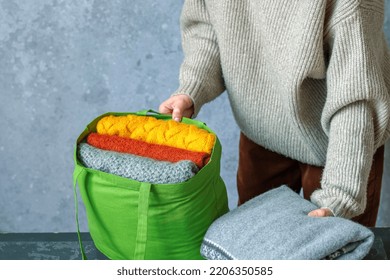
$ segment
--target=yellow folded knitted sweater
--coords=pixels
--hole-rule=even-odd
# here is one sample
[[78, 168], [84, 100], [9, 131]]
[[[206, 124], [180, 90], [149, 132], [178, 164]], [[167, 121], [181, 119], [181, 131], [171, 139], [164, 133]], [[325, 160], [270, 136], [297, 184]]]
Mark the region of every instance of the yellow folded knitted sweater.
[[111, 115], [102, 118], [98, 123], [96, 127], [98, 134], [115, 135], [143, 141], [150, 143], [164, 145], [188, 150], [198, 152], [205, 152], [210, 154], [214, 145], [216, 137], [214, 134], [193, 125], [183, 123], [170, 120], [162, 120], [147, 116], [128, 115], [126, 116], [115, 116]]

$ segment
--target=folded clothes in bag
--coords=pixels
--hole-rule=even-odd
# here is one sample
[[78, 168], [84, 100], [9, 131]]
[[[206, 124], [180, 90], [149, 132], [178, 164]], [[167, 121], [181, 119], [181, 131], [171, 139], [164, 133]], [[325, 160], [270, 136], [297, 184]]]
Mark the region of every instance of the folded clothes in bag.
[[80, 162], [86, 167], [98, 170], [138, 181], [156, 184], [167, 184], [178, 183], [186, 181], [193, 177], [197, 173], [198, 169], [195, 163], [187, 160], [174, 163], [163, 161], [159, 161], [134, 155], [109, 151], [96, 148], [86, 143], [80, 143], [78, 149], [78, 154]]
[[169, 146], [197, 152], [204, 152], [211, 154], [216, 139], [215, 134], [209, 132], [194, 125], [175, 121], [173, 120], [163, 120], [150, 116], [138, 116], [129, 114], [125, 116], [114, 116], [112, 115], [104, 117], [97, 123], [96, 129], [99, 134], [115, 135], [143, 141], [154, 144], [161, 144]]
[[368, 253], [374, 241], [374, 235], [371, 230], [350, 220], [337, 217], [310, 217], [306, 214], [318, 207], [290, 189], [286, 186], [281, 186], [254, 198], [216, 220], [209, 228], [202, 243], [201, 252], [203, 257], [214, 260], [219, 259], [223, 260], [230, 259], [248, 260], [273, 259], [285, 260], [290, 259], [303, 260], [310, 259], [314, 260], [325, 259], [363, 259]]
[[210, 159], [210, 154], [203, 152], [195, 152], [163, 145], [151, 144], [146, 142], [118, 136], [114, 135], [103, 135], [96, 133], [90, 133], [87, 138], [88, 144], [101, 149], [137, 155], [163, 161], [177, 162], [183, 160], [189, 160], [195, 163], [200, 170]]

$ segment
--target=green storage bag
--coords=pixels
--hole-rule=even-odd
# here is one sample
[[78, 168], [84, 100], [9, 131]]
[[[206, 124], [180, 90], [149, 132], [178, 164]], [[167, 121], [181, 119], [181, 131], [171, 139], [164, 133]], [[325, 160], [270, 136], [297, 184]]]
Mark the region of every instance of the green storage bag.
[[[171, 119], [170, 115], [165, 115], [149, 110], [135, 113], [107, 113], [98, 117], [90, 123], [78, 138], [74, 152], [74, 159], [75, 165], [73, 177], [76, 208], [76, 220], [78, 228], [76, 182], [78, 184], [82, 199], [85, 206], [90, 233], [96, 247], [110, 259], [182, 259], [186, 260], [203, 259], [200, 253], [200, 247], [204, 236], [211, 223], [229, 210], [225, 184], [220, 176], [221, 145], [217, 137], [209, 162], [193, 177], [186, 182], [174, 184], [153, 184], [136, 181], [82, 166], [77, 157], [77, 144], [84, 140], [89, 133], [96, 132], [97, 121], [108, 115], [124, 116], [129, 114], [144, 115], [151, 115], [158, 119]], [[192, 124], [213, 133], [204, 123], [183, 117], [183, 123]], [[80, 246], [84, 259], [85, 257], [80, 238]]]

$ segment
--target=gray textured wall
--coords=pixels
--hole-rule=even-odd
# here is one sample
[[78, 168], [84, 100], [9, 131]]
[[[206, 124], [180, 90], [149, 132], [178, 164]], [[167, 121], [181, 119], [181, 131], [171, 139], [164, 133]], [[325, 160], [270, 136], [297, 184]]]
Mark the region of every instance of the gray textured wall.
[[[157, 109], [159, 104], [178, 86], [177, 76], [182, 58], [179, 28], [179, 17], [182, 1], [172, 0], [136, 0], [130, 1], [76, 0], [0, 0], [0, 209], [0, 232], [46, 232], [75, 230], [72, 185], [73, 160], [72, 156], [75, 139], [89, 121], [106, 111], [135, 111], [146, 108]], [[238, 130], [233, 120], [226, 95], [205, 106], [198, 117], [216, 131], [223, 144], [222, 176], [226, 182], [231, 208], [235, 207], [237, 197], [235, 189], [235, 173], [237, 165], [237, 152]], [[390, 151], [386, 150], [386, 167], [383, 189], [383, 197], [378, 224], [382, 226], [390, 226]], [[86, 232], [87, 226], [82, 204], [80, 204], [81, 229]], [[385, 27], [389, 39], [390, 35], [390, 22], [386, 20]], [[385, 13], [390, 15], [389, 4]]]

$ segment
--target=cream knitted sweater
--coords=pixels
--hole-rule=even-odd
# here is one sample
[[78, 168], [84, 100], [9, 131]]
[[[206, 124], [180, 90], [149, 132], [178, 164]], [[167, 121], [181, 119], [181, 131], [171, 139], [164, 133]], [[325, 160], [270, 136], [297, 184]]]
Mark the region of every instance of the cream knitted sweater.
[[201, 106], [217, 97], [226, 89], [235, 119], [245, 135], [266, 148], [304, 163], [324, 167], [321, 189], [315, 191], [311, 197], [312, 202], [321, 207], [328, 207], [338, 216], [349, 218], [362, 214], [366, 206], [366, 188], [373, 155], [376, 149], [385, 142], [389, 135], [390, 100], [389, 96], [390, 82], [390, 58], [383, 31], [384, 11], [384, 0], [185, 0], [181, 18], [182, 40], [185, 57], [180, 72], [180, 86], [175, 93], [189, 94], [194, 103], [196, 116]]

